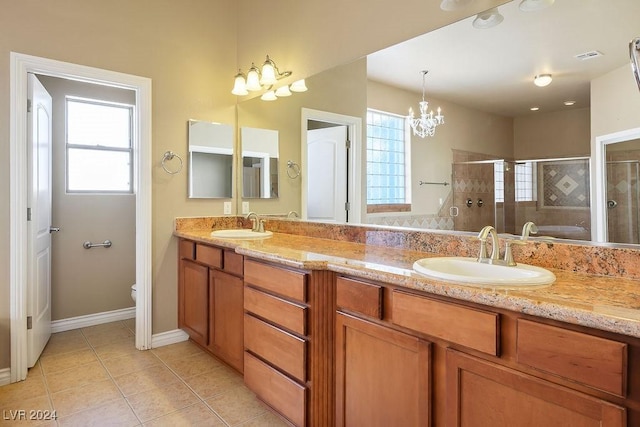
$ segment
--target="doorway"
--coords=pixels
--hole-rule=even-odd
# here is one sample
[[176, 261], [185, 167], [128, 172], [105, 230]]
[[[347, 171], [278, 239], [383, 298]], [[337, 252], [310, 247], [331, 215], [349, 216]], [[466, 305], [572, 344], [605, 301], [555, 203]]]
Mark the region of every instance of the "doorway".
[[28, 246], [27, 191], [28, 187], [27, 124], [27, 79], [29, 73], [99, 84], [135, 91], [136, 107], [134, 116], [133, 153], [133, 187], [136, 198], [136, 236], [135, 240], [137, 297], [136, 312], [136, 348], [141, 350], [151, 348], [151, 181], [151, 79], [130, 75], [11, 52], [10, 59], [10, 210], [10, 304], [11, 326], [11, 357], [10, 382], [26, 379], [27, 369], [27, 318]]
[[[362, 123], [361, 118], [316, 110], [302, 108], [301, 135], [301, 167], [303, 178], [301, 209], [303, 219], [338, 222], [361, 223], [361, 177]], [[331, 199], [325, 203], [317, 203], [320, 192]], [[345, 141], [343, 154], [337, 152], [343, 148], [338, 147], [338, 139]], [[318, 180], [320, 170], [332, 176]], [[325, 135], [328, 129], [331, 135]]]

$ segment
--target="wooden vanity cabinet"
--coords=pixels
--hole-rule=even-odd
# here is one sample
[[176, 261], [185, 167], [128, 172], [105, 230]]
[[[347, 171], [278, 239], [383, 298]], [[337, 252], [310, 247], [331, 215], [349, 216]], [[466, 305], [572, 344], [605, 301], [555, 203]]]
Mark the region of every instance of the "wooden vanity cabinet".
[[392, 426], [428, 426], [430, 422], [431, 396], [430, 376], [431, 366], [430, 343], [426, 340], [345, 314], [338, 312], [336, 325], [336, 427], [353, 426], [383, 427]]
[[243, 256], [229, 250], [218, 247], [181, 239], [179, 243], [179, 308], [178, 313], [179, 327], [187, 332], [192, 340], [202, 346], [240, 372], [243, 372], [244, 359], [243, 334]]
[[640, 344], [637, 339], [531, 317], [522, 314], [434, 296], [386, 284], [339, 276], [336, 280], [337, 315], [336, 346], [336, 426], [376, 425], [502, 427], [562, 425], [574, 427], [587, 426], [623, 427], [639, 425], [640, 401], [638, 362], [630, 360], [629, 354], [638, 354]]

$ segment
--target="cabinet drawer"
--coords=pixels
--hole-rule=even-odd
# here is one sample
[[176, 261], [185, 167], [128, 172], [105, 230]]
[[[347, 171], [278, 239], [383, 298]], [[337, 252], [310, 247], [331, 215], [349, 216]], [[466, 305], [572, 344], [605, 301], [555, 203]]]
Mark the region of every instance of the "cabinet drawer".
[[225, 250], [223, 254], [223, 260], [224, 258], [223, 267], [224, 271], [234, 275], [242, 277], [244, 272], [244, 261], [243, 256], [232, 251]]
[[499, 314], [493, 313], [435, 300], [394, 290], [392, 302], [392, 323], [463, 346], [493, 355], [499, 355]]
[[337, 277], [336, 290], [337, 306], [341, 308], [359, 313], [373, 318], [382, 319], [382, 296], [383, 288], [379, 286], [341, 277]]
[[200, 244], [196, 244], [196, 260], [200, 262], [208, 265], [215, 268], [222, 268], [222, 249], [214, 247], [204, 245]]
[[260, 320], [250, 315], [245, 315], [244, 326], [244, 339], [245, 349], [250, 351], [261, 357], [302, 382], [306, 381], [306, 342], [303, 340], [278, 328]]
[[581, 333], [522, 319], [517, 319], [517, 361], [523, 364], [623, 397], [626, 393], [627, 345], [622, 343]]
[[258, 316], [273, 322], [285, 328], [302, 335], [306, 335], [306, 319], [307, 307], [296, 304], [247, 286], [244, 295], [244, 309]]
[[244, 269], [245, 281], [259, 287], [277, 294], [297, 300], [301, 302], [306, 302], [306, 274], [268, 265], [250, 260], [245, 260]]
[[245, 351], [244, 372], [244, 380], [247, 386], [258, 395], [258, 397], [267, 403], [297, 426], [304, 426], [307, 401], [307, 393], [305, 388], [269, 366]]
[[181, 239], [179, 242], [179, 259], [184, 259], [195, 260], [195, 243], [192, 241]]

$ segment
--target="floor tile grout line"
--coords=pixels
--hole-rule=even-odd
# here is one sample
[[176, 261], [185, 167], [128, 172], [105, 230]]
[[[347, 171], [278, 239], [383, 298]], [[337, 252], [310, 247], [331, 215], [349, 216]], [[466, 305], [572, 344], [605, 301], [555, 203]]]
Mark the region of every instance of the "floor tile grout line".
[[[120, 394], [124, 401], [130, 409], [134, 416], [138, 421], [139, 425], [143, 425], [142, 421], [129, 401], [120, 386], [104, 363], [102, 357], [100, 357], [91, 343], [90, 344], [96, 357], [105, 370], [108, 376], [115, 386]], [[84, 330], [82, 333], [84, 334]]]
[[217, 418], [221, 420], [226, 427], [231, 427], [229, 423], [204, 400], [186, 381], [187, 380], [180, 375], [167, 364], [165, 360], [160, 357], [161, 356], [156, 355], [165, 366], [168, 369], [195, 395], [197, 399], [213, 412]]

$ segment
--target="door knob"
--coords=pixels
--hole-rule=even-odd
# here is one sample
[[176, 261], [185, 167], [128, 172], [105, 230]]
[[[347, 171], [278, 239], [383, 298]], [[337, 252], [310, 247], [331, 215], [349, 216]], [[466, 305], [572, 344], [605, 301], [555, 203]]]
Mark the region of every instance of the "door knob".
[[50, 227], [49, 232], [51, 233], [56, 232], [56, 233], [60, 231], [60, 227]]

